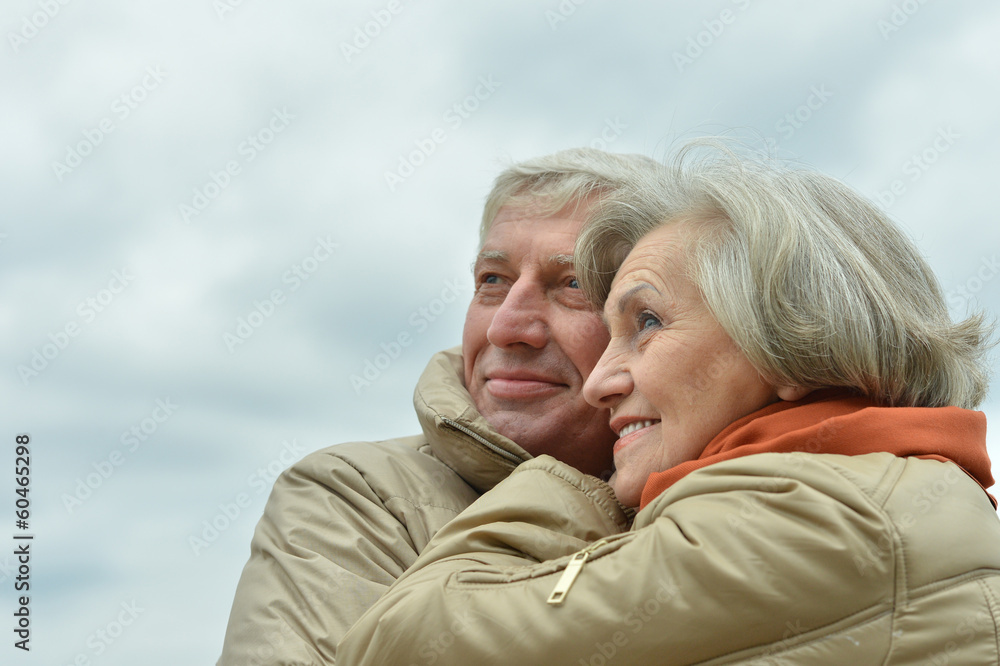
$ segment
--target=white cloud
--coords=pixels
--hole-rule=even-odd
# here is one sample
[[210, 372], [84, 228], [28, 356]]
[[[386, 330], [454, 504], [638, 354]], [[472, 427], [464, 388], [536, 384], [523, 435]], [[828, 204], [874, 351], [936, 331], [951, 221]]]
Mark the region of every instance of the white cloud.
[[[611, 118], [626, 125], [609, 149], [663, 155], [678, 136], [733, 127], [767, 137], [808, 98], [811, 86], [828, 85], [834, 96], [780, 146], [783, 152], [847, 179], [873, 196], [901, 173], [903, 161], [932, 142], [938, 127], [951, 124], [963, 137], [892, 209], [950, 287], [962, 283], [982, 257], [1000, 249], [991, 211], [999, 93], [990, 85], [1000, 64], [1000, 12], [969, 3], [931, 3], [884, 41], [875, 22], [892, 11], [892, 3], [752, 3], [681, 73], [672, 56], [734, 2], [678, 7], [588, 2], [552, 30], [545, 14], [560, 3], [506, 2], [502, 8], [411, 2], [349, 63], [340, 48], [383, 4], [244, 2], [221, 19], [206, 1], [152, 6], [106, 1], [68, 4], [16, 54], [7, 41], [0, 102], [4, 215], [0, 220], [0, 378], [9, 432], [27, 430], [38, 440], [36, 478], [52, 493], [38, 496], [38, 540], [51, 553], [37, 575], [52, 585], [38, 594], [38, 626], [58, 627], [34, 653], [48, 663], [68, 663], [120, 602], [140, 597], [149, 614], [102, 657], [102, 663], [210, 663], [220, 647], [229, 606], [255, 518], [249, 516], [203, 558], [185, 559], [186, 536], [289, 437], [313, 449], [346, 440], [415, 432], [409, 394], [430, 352], [460, 341], [461, 305], [441, 316], [366, 395], [355, 395], [348, 377], [408, 324], [408, 317], [448, 280], [468, 274], [482, 201], [505, 156], [516, 160], [595, 140]], [[56, 499], [118, 446], [120, 435], [166, 394], [185, 406], [73, 517]], [[125, 266], [136, 280], [25, 388], [15, 369], [69, 321], [82, 319], [76, 308]], [[289, 299], [232, 355], [222, 336], [275, 288], [284, 288]], [[293, 294], [281, 276], [328, 233], [342, 248]], [[189, 226], [177, 209], [232, 160], [241, 170]], [[107, 117], [115, 127], [61, 182], [51, 166]], [[438, 127], [447, 137], [391, 192], [384, 177]], [[239, 147], [266, 129], [276, 107], [296, 117], [251, 160]], [[445, 115], [489, 76], [502, 83], [455, 127]], [[111, 107], [159, 65], [165, 76], [124, 118]], [[38, 3], [18, 0], [1, 25], [14, 32]], [[1000, 304], [1000, 280], [978, 291], [979, 302], [994, 311]], [[164, 644], [159, 626], [190, 640]], [[991, 430], [990, 452], [1000, 455]]]

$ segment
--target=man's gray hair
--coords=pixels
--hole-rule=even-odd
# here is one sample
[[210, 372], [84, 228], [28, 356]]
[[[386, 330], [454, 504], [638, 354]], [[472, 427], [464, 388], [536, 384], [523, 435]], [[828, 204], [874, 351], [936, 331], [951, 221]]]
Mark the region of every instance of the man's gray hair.
[[889, 406], [956, 406], [973, 409], [984, 399], [988, 386], [987, 352], [993, 345], [994, 325], [980, 313], [953, 324], [937, 279], [911, 240], [874, 204], [837, 179], [812, 171], [789, 167], [763, 157], [741, 154], [722, 141], [698, 140], [683, 147], [664, 169], [642, 183], [629, 185], [604, 198], [578, 239], [575, 256], [580, 285], [596, 306], [603, 307], [614, 275], [631, 249], [644, 235], [665, 224], [690, 223], [698, 230], [687, 249], [689, 277], [698, 286], [709, 310], [766, 380], [776, 383], [811, 388], [844, 387]]
[[593, 148], [574, 148], [521, 162], [508, 167], [497, 177], [485, 203], [480, 232], [480, 248], [484, 241], [500, 209], [505, 206], [528, 210], [540, 217], [552, 216], [570, 207], [574, 209], [589, 200], [592, 196], [638, 184], [663, 167], [657, 161], [643, 155], [611, 153]]

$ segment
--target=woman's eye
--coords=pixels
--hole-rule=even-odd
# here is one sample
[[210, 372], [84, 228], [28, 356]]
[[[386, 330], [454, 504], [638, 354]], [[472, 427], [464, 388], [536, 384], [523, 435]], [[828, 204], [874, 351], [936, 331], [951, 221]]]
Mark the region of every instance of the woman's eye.
[[638, 324], [640, 331], [659, 326], [661, 322], [656, 316], [648, 312], [642, 312], [638, 318]]
[[578, 280], [575, 278], [571, 278], [568, 284], [569, 288], [575, 289], [579, 289], [580, 287]]

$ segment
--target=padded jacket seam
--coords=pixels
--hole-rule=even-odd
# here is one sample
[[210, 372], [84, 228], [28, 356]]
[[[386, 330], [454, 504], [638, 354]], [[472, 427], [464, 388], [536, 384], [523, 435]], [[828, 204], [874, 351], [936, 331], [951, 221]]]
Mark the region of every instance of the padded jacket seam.
[[[862, 495], [881, 519], [883, 529], [892, 536], [893, 558], [894, 563], [892, 605], [890, 612], [889, 643], [883, 665], [890, 664], [895, 645], [897, 612], [903, 606], [900, 602], [900, 597], [909, 598], [906, 593], [907, 581], [907, 567], [905, 551], [893, 520], [883, 506], [893, 494], [905, 471], [905, 461], [892, 482], [891, 487], [879, 502], [870, 494], [836, 466], [825, 461], [821, 463], [834, 471]], [[877, 484], [876, 489], [898, 468], [896, 459], [888, 464]]]
[[997, 662], [1000, 663], [1000, 631], [997, 630], [1000, 626], [1000, 613], [997, 608], [997, 601], [988, 586], [984, 583], [982, 579], [979, 579], [979, 584], [982, 590], [993, 622], [995, 643], [997, 652]]

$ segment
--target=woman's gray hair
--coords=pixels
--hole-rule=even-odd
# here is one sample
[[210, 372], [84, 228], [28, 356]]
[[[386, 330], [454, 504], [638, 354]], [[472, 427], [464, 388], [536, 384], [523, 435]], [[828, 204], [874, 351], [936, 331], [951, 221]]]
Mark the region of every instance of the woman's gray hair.
[[480, 232], [481, 248], [500, 209], [505, 206], [528, 209], [541, 217], [550, 217], [571, 206], [578, 206], [594, 195], [631, 186], [635, 187], [652, 173], [662, 168], [660, 163], [644, 155], [611, 153], [593, 148], [572, 148], [549, 155], [531, 159], [509, 166], [497, 177], [485, 203]]
[[980, 312], [956, 324], [951, 321], [939, 282], [911, 240], [878, 207], [840, 181], [816, 172], [791, 168], [762, 157], [747, 156], [716, 140], [698, 140], [687, 145], [658, 173], [639, 185], [631, 184], [602, 199], [578, 240], [575, 255], [580, 285], [594, 304], [603, 308], [613, 277], [631, 249], [647, 233], [666, 224], [693, 223], [699, 231], [688, 248], [690, 277], [699, 288], [709, 310], [766, 380], [779, 384], [809, 388], [842, 387], [856, 391], [883, 405], [977, 407], [988, 389], [987, 353], [993, 344], [993, 325]]

